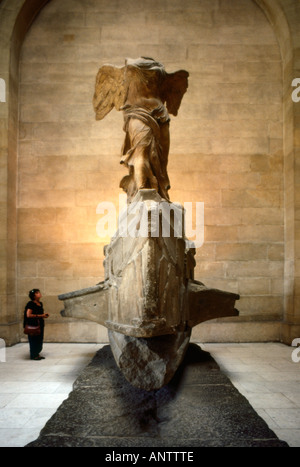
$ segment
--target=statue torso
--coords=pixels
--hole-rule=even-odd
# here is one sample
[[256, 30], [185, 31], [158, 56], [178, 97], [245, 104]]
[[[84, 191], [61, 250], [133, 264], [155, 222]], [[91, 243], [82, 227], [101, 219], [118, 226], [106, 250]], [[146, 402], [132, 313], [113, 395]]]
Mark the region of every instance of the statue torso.
[[161, 81], [161, 77], [158, 71], [152, 70], [141, 70], [139, 67], [129, 66], [126, 68], [125, 81], [128, 85], [125, 106], [136, 106], [144, 108], [150, 111], [162, 105], [163, 104], [160, 95], [159, 85]]

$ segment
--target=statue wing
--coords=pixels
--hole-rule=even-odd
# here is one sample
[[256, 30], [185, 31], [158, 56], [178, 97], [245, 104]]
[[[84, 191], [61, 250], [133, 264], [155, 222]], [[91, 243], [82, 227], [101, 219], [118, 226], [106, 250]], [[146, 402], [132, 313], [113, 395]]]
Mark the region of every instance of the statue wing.
[[115, 107], [118, 111], [124, 105], [126, 93], [124, 82], [124, 75], [125, 67], [118, 67], [110, 65], [103, 65], [99, 70], [97, 74], [95, 87], [95, 91], [93, 99], [93, 104], [96, 115], [96, 120], [101, 120]]
[[166, 73], [166, 77], [164, 81], [162, 96], [163, 101], [165, 102], [169, 113], [175, 116], [177, 115], [184, 93], [187, 91], [188, 85], [188, 79], [189, 73], [184, 70], [180, 70], [173, 73]]

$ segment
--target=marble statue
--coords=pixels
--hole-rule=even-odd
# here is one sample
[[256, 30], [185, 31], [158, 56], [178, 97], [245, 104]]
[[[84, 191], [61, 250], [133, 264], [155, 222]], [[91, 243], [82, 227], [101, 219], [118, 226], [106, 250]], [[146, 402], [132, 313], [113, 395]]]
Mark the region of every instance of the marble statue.
[[118, 110], [122, 110], [124, 115], [124, 130], [126, 134], [122, 153], [121, 162], [130, 172], [120, 181], [120, 186], [127, 194], [129, 202], [140, 189], [154, 188], [164, 199], [169, 199], [168, 192], [170, 185], [167, 168], [169, 149], [169, 113], [176, 116], [183, 96], [188, 86], [188, 71], [180, 70], [173, 73], [167, 73], [163, 65], [151, 58], [141, 57], [137, 59], [127, 59], [124, 67], [105, 65], [100, 68], [97, 76], [93, 102], [97, 121], [103, 119], [114, 107]]
[[[121, 181], [121, 187], [126, 191], [129, 203], [125, 213], [119, 220], [123, 222], [104, 250], [105, 280], [88, 288], [60, 295], [59, 299], [64, 302], [63, 316], [91, 320], [107, 327], [112, 352], [118, 366], [127, 380], [135, 387], [149, 391], [159, 389], [171, 380], [183, 359], [190, 340], [192, 328], [203, 321], [228, 316], [237, 316], [239, 312], [235, 308], [235, 301], [240, 298], [237, 294], [209, 288], [194, 278], [195, 250], [184, 234], [184, 207], [170, 203], [168, 192], [170, 186], [167, 170], [169, 146], [169, 113], [176, 115], [188, 84], [188, 72], [181, 70], [168, 75], [161, 64], [152, 59], [143, 57], [135, 60], [127, 59], [125, 67], [102, 66], [98, 72], [93, 103], [97, 119], [101, 121], [114, 107], [124, 112], [125, 139], [121, 161], [130, 171]], [[182, 219], [182, 230], [176, 228], [175, 219]], [[170, 227], [168, 235], [164, 234], [163, 226], [167, 223]], [[124, 233], [124, 223], [135, 235]]]

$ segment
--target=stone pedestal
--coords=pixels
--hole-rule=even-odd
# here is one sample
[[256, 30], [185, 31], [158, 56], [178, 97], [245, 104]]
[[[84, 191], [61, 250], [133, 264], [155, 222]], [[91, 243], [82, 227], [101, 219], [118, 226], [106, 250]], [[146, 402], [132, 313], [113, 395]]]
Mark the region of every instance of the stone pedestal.
[[139, 452], [132, 448], [160, 448], [160, 452], [167, 448], [188, 447], [194, 449], [198, 447], [283, 447], [288, 445], [276, 436], [221, 371], [209, 353], [202, 351], [196, 344], [190, 344], [183, 362], [170, 382], [161, 389], [149, 392], [136, 388], [129, 384], [120, 370], [115, 364], [110, 347], [106, 346], [99, 350], [94, 358], [74, 383], [74, 389], [42, 430], [38, 439], [28, 445], [32, 447], [113, 447], [117, 453], [123, 448], [131, 448], [131, 452]]
[[183, 358], [189, 343], [192, 327], [204, 321], [225, 316], [236, 316], [235, 302], [240, 297], [236, 294], [208, 288], [200, 282], [194, 280], [195, 252], [191, 242], [185, 237], [184, 226], [184, 207], [167, 202], [153, 189], [144, 189], [139, 191], [120, 218], [118, 229], [111, 241], [105, 248], [105, 281], [95, 286], [59, 296], [65, 306], [62, 315], [95, 321], [106, 326], [109, 331], [109, 338], [115, 360], [129, 382], [135, 386], [150, 391], [160, 388], [172, 378]]

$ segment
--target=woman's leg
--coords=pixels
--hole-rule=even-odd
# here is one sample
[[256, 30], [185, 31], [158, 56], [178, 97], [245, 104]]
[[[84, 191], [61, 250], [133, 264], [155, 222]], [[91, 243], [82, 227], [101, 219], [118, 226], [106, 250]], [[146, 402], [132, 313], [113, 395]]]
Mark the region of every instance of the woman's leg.
[[41, 332], [39, 336], [36, 336], [39, 338], [38, 349], [39, 349], [38, 354], [42, 351], [43, 347], [44, 330], [44, 327], [41, 327]]
[[39, 336], [32, 336], [28, 335], [28, 338], [30, 350], [30, 358], [33, 359], [37, 358], [39, 354], [40, 344]]

